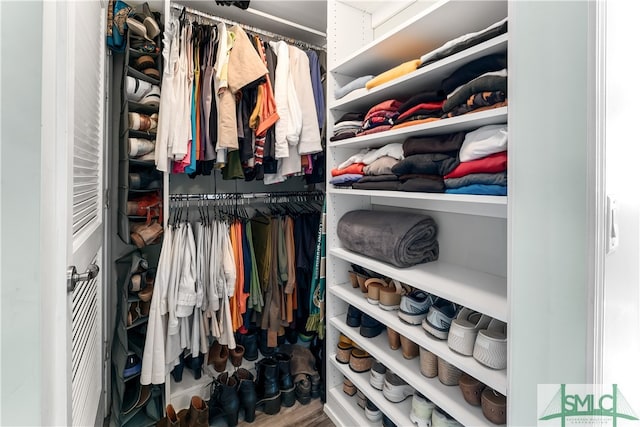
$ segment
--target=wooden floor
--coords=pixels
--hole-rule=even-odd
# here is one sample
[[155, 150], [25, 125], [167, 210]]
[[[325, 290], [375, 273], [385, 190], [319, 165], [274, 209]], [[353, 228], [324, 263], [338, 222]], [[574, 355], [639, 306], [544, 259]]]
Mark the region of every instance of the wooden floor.
[[239, 422], [238, 426], [249, 427], [321, 427], [336, 427], [323, 411], [323, 404], [320, 398], [312, 400], [308, 405], [302, 405], [298, 402], [293, 406], [289, 408], [282, 407], [279, 413], [275, 415], [268, 415], [261, 412], [257, 412], [255, 421], [253, 423]]

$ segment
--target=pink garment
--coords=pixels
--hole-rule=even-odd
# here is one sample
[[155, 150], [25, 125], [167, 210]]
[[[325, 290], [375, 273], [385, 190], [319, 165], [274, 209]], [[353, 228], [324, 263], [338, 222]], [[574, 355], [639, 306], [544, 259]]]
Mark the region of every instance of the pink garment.
[[382, 125], [361, 132], [357, 134], [357, 136], [361, 136], [365, 135], [372, 134], [384, 131], [391, 129], [392, 125]]

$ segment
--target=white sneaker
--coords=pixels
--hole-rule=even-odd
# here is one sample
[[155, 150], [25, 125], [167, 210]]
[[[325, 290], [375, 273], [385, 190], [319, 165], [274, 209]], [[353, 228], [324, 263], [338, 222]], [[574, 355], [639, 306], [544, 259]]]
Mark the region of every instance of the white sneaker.
[[145, 95], [151, 91], [153, 85], [150, 83], [127, 75], [126, 80], [126, 90], [127, 96], [130, 101], [139, 102]]
[[448, 344], [449, 348], [457, 352], [466, 356], [472, 356], [474, 345], [479, 330], [487, 328], [491, 320], [491, 317], [465, 307], [463, 307], [451, 324], [448, 336]]
[[378, 390], [382, 390], [384, 385], [385, 378], [385, 374], [387, 370], [385, 366], [381, 362], [375, 361], [372, 366], [370, 373], [370, 382], [371, 386]]
[[447, 339], [451, 323], [457, 314], [458, 306], [451, 302], [444, 299], [438, 299], [429, 309], [427, 316], [422, 322], [423, 329], [424, 329], [433, 336], [442, 340]]
[[397, 403], [403, 401], [409, 396], [414, 394], [414, 389], [409, 385], [400, 377], [389, 370], [386, 371], [383, 389], [383, 394], [390, 402]]
[[158, 108], [160, 104], [160, 88], [156, 85], [152, 85], [150, 91], [141, 98], [139, 102], [149, 107], [154, 108]]
[[378, 422], [382, 420], [382, 413], [378, 407], [370, 400], [366, 398], [365, 411], [366, 418], [373, 422]]
[[474, 345], [473, 356], [476, 360], [484, 365], [494, 369], [505, 369], [507, 365], [507, 324], [496, 319], [492, 319], [487, 328], [479, 331]]
[[129, 138], [128, 141], [129, 148], [128, 153], [130, 157], [139, 157], [154, 151], [155, 149], [155, 141], [142, 138]]
[[419, 325], [427, 315], [429, 309], [438, 298], [437, 296], [429, 294], [421, 290], [413, 290], [408, 294], [402, 296], [398, 313], [398, 317], [402, 320], [413, 325]]
[[460, 423], [438, 408], [434, 408], [432, 415], [432, 427], [463, 427]]
[[432, 413], [436, 406], [424, 396], [418, 392], [413, 394], [412, 403], [412, 408], [410, 414], [410, 420], [414, 423], [416, 423], [418, 427], [430, 427], [432, 424]]

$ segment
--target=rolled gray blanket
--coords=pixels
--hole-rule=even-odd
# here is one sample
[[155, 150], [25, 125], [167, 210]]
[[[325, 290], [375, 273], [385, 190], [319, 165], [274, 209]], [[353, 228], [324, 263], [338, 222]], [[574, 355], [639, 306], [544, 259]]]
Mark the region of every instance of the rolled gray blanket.
[[394, 265], [398, 267], [408, 267], [418, 264], [438, 260], [439, 248], [437, 238], [437, 225], [431, 216], [402, 212], [396, 212], [361, 210], [355, 210], [345, 214], [338, 222], [337, 232], [344, 248]]

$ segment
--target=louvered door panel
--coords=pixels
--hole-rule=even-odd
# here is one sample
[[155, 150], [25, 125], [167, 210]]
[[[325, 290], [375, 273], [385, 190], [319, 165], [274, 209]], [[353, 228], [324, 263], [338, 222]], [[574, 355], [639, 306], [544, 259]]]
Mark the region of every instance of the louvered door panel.
[[[72, 184], [72, 222], [71, 227], [74, 255], [74, 263], [80, 272], [84, 271], [89, 262], [102, 266], [104, 150], [105, 35], [106, 15], [103, 2], [93, 1], [73, 2], [72, 17], [74, 38], [73, 85], [73, 153]], [[95, 424], [102, 393], [103, 382], [102, 361], [103, 357], [102, 292], [101, 274], [97, 278], [77, 285], [71, 297], [71, 396], [72, 402], [71, 409], [72, 425], [77, 426], [89, 426]]]

